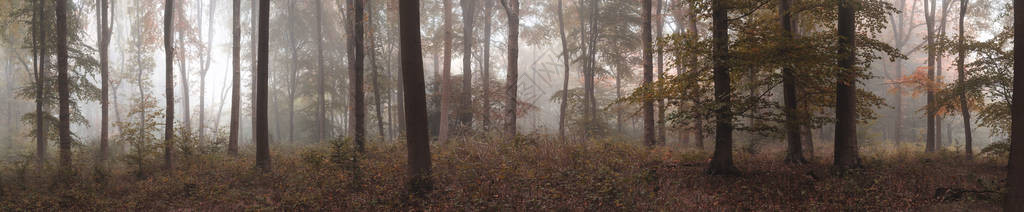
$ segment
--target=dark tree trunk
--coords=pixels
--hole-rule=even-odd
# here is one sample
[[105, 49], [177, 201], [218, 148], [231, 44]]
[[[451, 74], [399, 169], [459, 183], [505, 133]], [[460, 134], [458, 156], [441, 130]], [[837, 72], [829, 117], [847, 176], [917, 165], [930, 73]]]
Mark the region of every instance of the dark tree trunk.
[[[652, 31], [651, 27], [652, 9], [652, 4], [651, 0], [642, 0], [642, 28], [641, 33], [643, 64], [643, 86], [650, 86], [653, 82], [653, 67], [652, 60], [653, 55], [651, 49]], [[646, 97], [642, 105], [644, 124], [644, 142], [650, 149], [656, 145], [657, 141], [655, 141], [656, 133], [655, 124], [654, 101]]]
[[232, 0], [232, 69], [232, 81], [231, 112], [228, 147], [228, 153], [231, 155], [237, 155], [238, 151], [238, 147], [240, 116], [240, 97], [241, 93], [240, 74], [240, 38], [241, 34], [240, 23], [240, 14], [241, 0]]
[[[784, 161], [788, 163], [802, 164], [807, 162], [803, 155], [803, 151], [801, 143], [800, 126], [798, 116], [796, 90], [796, 80], [793, 71], [793, 67], [786, 67], [782, 68], [783, 82], [783, 87], [786, 121], [785, 125], [787, 138], [787, 155]], [[793, 29], [792, 14], [790, 10], [791, 0], [781, 0], [779, 8], [779, 14], [781, 18], [781, 24], [786, 38], [793, 39]]]
[[265, 172], [269, 171], [271, 167], [269, 149], [269, 123], [267, 110], [268, 90], [268, 65], [269, 61], [268, 54], [269, 14], [270, 4], [269, 0], [259, 0], [258, 13], [258, 43], [257, 54], [256, 79], [256, 110], [254, 116], [256, 120], [255, 136], [256, 152], [256, 166]]
[[439, 133], [438, 140], [442, 143], [447, 143], [449, 134], [449, 125], [450, 97], [451, 90], [450, 85], [450, 75], [452, 51], [452, 16], [451, 0], [443, 0], [443, 7], [443, 65], [440, 93], [440, 110]]
[[855, 37], [855, 13], [854, 4], [856, 0], [840, 0], [838, 8], [838, 34], [839, 38], [838, 43], [839, 48], [838, 53], [839, 57], [838, 64], [843, 70], [840, 74], [837, 84], [836, 117], [835, 153], [834, 166], [840, 169], [856, 168], [860, 166], [856, 133], [856, 116], [855, 112], [856, 102], [856, 87], [857, 79], [853, 69], [856, 62]]
[[364, 4], [363, 0], [349, 0], [352, 7], [351, 19], [353, 22], [353, 32], [350, 36], [351, 44], [350, 51], [354, 51], [352, 54], [354, 59], [351, 61], [351, 68], [350, 73], [352, 106], [351, 127], [353, 135], [353, 140], [359, 153], [365, 151], [364, 143], [365, 137], [365, 109], [363, 87], [363, 68], [364, 48], [363, 41], [364, 25], [363, 21], [364, 13]]
[[46, 30], [44, 28], [47, 16], [44, 9], [45, 1], [35, 1], [36, 9], [35, 14], [37, 21], [34, 25], [36, 29], [36, 38], [37, 60], [38, 68], [36, 74], [36, 97], [35, 101], [36, 105], [36, 157], [38, 167], [42, 167], [46, 160], [48, 143], [47, 140], [47, 127], [45, 115], [45, 108], [46, 104], [45, 97], [45, 91], [48, 81], [46, 73], [48, 72], [46, 59], [48, 57], [46, 45]]
[[174, 136], [174, 92], [173, 73], [174, 43], [173, 36], [174, 0], [165, 0], [164, 27], [165, 70], [165, 84], [166, 106], [165, 119], [164, 142], [164, 169], [169, 170], [173, 167], [172, 158], [173, 158]]
[[715, 109], [715, 148], [708, 172], [710, 174], [716, 175], [729, 174], [737, 174], [738, 172], [733, 163], [732, 151], [733, 141], [733, 126], [732, 122], [733, 118], [729, 105], [731, 105], [731, 92], [729, 67], [728, 63], [729, 57], [728, 18], [728, 7], [725, 3], [725, 0], [712, 0], [713, 38], [713, 69], [715, 101], [719, 103], [719, 107]]
[[490, 130], [491, 124], [491, 103], [492, 103], [490, 91], [489, 89], [491, 85], [490, 68], [491, 64], [490, 57], [490, 53], [492, 29], [492, 21], [494, 1], [484, 1], [484, 30], [483, 53], [483, 67], [481, 75], [482, 83], [482, 87], [485, 91], [482, 96], [482, 125], [485, 130]]
[[[564, 68], [563, 93], [561, 100], [559, 118], [559, 137], [562, 142], [566, 142], [567, 140], [565, 130], [566, 118], [567, 114], [566, 113], [568, 105], [568, 96], [569, 92], [568, 87], [569, 83], [570, 63], [570, 56], [566, 37], [563, 7], [563, 0], [558, 0], [558, 20], [560, 37], [562, 49], [563, 64]], [[490, 18], [490, 15], [485, 16]]]
[[[926, 114], [927, 118], [926, 127], [926, 152], [934, 152], [936, 149], [936, 125], [934, 105], [934, 93], [931, 88], [927, 88], [926, 101]], [[935, 4], [934, 0], [924, 0], [925, 4], [925, 11], [927, 30], [926, 37], [927, 47], [934, 47], [934, 27]], [[927, 64], [928, 80], [935, 81], [935, 57], [936, 51], [932, 48], [927, 48]]]
[[[665, 99], [658, 99], [657, 103], [658, 107], [657, 111], [657, 136], [656, 140], [659, 145], [664, 145], [667, 143], [666, 136], [666, 111], [667, 107]], [[657, 4], [655, 7], [655, 16], [658, 20], [654, 22], [656, 24], [653, 42], [657, 42], [657, 40], [661, 38], [663, 33], [664, 17], [662, 7], [663, 9], [664, 0], [656, 0]], [[658, 49], [656, 58], [657, 62], [657, 78], [661, 80], [664, 75], [664, 52]]]
[[519, 0], [501, 0], [506, 12], [508, 19], [508, 67], [506, 79], [507, 80], [506, 89], [506, 96], [507, 98], [505, 111], [507, 120], [505, 130], [508, 137], [514, 137], [517, 133], [516, 126], [517, 99], [518, 67], [518, 53], [519, 19]]
[[400, 0], [399, 5], [402, 75], [405, 92], [405, 96], [407, 124], [407, 145], [408, 157], [409, 192], [421, 196], [432, 190], [431, 171], [431, 163], [428, 128], [422, 55], [420, 43], [419, 8], [419, 0]]
[[59, 121], [57, 126], [59, 133], [59, 154], [60, 158], [59, 163], [62, 173], [67, 174], [71, 169], [71, 146], [72, 140], [70, 128], [70, 84], [68, 70], [68, 50], [67, 1], [69, 0], [57, 0], [55, 9], [56, 13], [57, 53], [57, 68], [58, 74], [57, 78], [58, 88]]
[[[1013, 100], [1011, 107], [1010, 151], [1008, 166], [1007, 186], [1008, 190], [1003, 209], [1005, 211], [1024, 211], [1024, 133], [1024, 123], [1021, 123], [1021, 119], [1024, 118], [1024, 106], [1020, 100], [1024, 98], [1021, 92], [1013, 92]], [[1014, 20], [1013, 31], [1020, 32], [1024, 32], [1024, 12], [1019, 7], [1015, 7], [1013, 16]], [[1024, 76], [1024, 60], [1014, 60], [1014, 79], [1023, 79], [1018, 76]], [[1013, 46], [1015, 58], [1024, 58], [1024, 42], [1014, 42]], [[1024, 80], [1013, 80], [1013, 91], [1019, 91], [1024, 90]], [[1014, 40], [1024, 40], [1024, 36], [1019, 33], [1014, 33]], [[1024, 5], [1024, 1], [1018, 0], [1014, 0], [1014, 5]]]
[[101, 163], [106, 161], [109, 151], [108, 147], [109, 133], [109, 89], [110, 84], [109, 77], [109, 46], [111, 30], [108, 9], [109, 5], [107, 0], [99, 0], [99, 8], [97, 11], [99, 17], [99, 21], [97, 25], [98, 29], [98, 39], [101, 80], [101, 125], [99, 159]]
[[472, 128], [473, 113], [472, 94], [472, 68], [471, 59], [474, 42], [474, 34], [473, 34], [475, 10], [477, 0], [461, 0], [461, 4], [463, 12], [463, 79], [462, 92], [459, 107], [459, 123], [465, 132], [470, 132]]
[[[959, 25], [958, 40], [959, 45], [957, 66], [958, 82], [960, 84], [964, 84], [965, 78], [965, 64], [966, 50], [964, 47], [965, 40], [964, 35], [964, 19], [966, 15], [968, 0], [960, 0], [960, 14], [958, 24]], [[967, 158], [973, 158], [973, 144], [971, 126], [970, 122], [971, 117], [965, 90], [960, 90], [959, 93], [960, 103], [963, 122], [965, 141], [965, 154]]]

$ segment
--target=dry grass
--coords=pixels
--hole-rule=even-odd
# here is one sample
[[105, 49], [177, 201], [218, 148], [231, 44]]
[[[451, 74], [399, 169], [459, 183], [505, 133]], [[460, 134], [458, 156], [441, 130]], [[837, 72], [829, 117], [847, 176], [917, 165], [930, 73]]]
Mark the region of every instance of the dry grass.
[[351, 158], [352, 154], [341, 154], [333, 160], [328, 145], [275, 151], [272, 173], [261, 173], [253, 169], [250, 157], [233, 158], [216, 154], [194, 156], [172, 172], [157, 172], [139, 179], [125, 167], [112, 167], [106, 177], [99, 177], [93, 169], [82, 168], [71, 185], [55, 184], [52, 175], [29, 171], [22, 174], [10, 167], [2, 172], [0, 207], [4, 210], [258, 210], [333, 210], [384, 211], [422, 209], [447, 211], [512, 210], [518, 211], [581, 210], [673, 211], [686, 210], [831, 211], [840, 210], [997, 210], [994, 203], [1000, 198], [1005, 161], [993, 160], [966, 161], [947, 153], [927, 155], [902, 151], [867, 153], [863, 156], [864, 169], [843, 173], [832, 172], [826, 157], [807, 165], [787, 165], [782, 163], [782, 154], [769, 150], [757, 155], [737, 153], [736, 163], [743, 172], [741, 176], [709, 176], [703, 173], [709, 154], [670, 146], [649, 150], [638, 146], [607, 141], [596, 141], [585, 145], [554, 143], [540, 137], [513, 141], [480, 142], [476, 140], [463, 140], [441, 147], [434, 145], [434, 170], [435, 190], [424, 199], [409, 198], [404, 191], [405, 152], [403, 145], [389, 144], [372, 145], [365, 156]]

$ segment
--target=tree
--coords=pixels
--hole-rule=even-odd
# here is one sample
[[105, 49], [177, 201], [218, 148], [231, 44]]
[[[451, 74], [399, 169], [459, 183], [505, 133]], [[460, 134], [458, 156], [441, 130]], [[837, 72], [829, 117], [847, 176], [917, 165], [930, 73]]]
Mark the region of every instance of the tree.
[[461, 99], [460, 101], [459, 118], [460, 125], [467, 131], [472, 129], [473, 112], [472, 103], [472, 63], [472, 51], [474, 43], [474, 36], [473, 31], [474, 25], [475, 7], [477, 0], [461, 0], [463, 23], [463, 81]]
[[68, 37], [67, 8], [68, 0], [57, 0], [55, 8], [56, 15], [57, 51], [57, 65], [58, 77], [57, 75], [59, 119], [58, 125], [59, 137], [59, 154], [60, 158], [59, 162], [62, 172], [69, 172], [71, 168], [71, 146], [72, 140], [70, 128], [70, 85], [68, 73]]
[[45, 26], [47, 14], [45, 12], [44, 6], [46, 1], [35, 1], [35, 10], [36, 24], [34, 24], [36, 35], [35, 47], [38, 51], [36, 56], [38, 65], [35, 78], [36, 84], [36, 100], [35, 98], [36, 108], [35, 114], [36, 122], [36, 154], [37, 164], [40, 168], [44, 164], [47, 157], [47, 127], [45, 115], [45, 105], [46, 107], [45, 94], [46, 82], [48, 81], [47, 76], [46, 60], [48, 57], [46, 45], [46, 31], [43, 26]]
[[568, 105], [568, 98], [569, 94], [568, 90], [570, 67], [570, 56], [566, 39], [565, 24], [563, 8], [563, 0], [558, 0], [558, 15], [558, 21], [563, 60], [564, 76], [562, 94], [559, 117], [559, 139], [564, 142], [566, 141], [565, 127], [566, 119], [566, 112]]
[[101, 84], [101, 128], [100, 143], [99, 158], [101, 162], [106, 160], [108, 155], [109, 125], [109, 94], [110, 79], [108, 70], [109, 64], [109, 47], [111, 31], [111, 21], [109, 20], [108, 5], [108, 0], [99, 0], [97, 12], [99, 19], [97, 26], [98, 30], [98, 40], [100, 64]]
[[288, 142], [294, 142], [294, 122], [295, 104], [297, 84], [296, 82], [298, 73], [298, 45], [296, 40], [297, 22], [296, 13], [298, 13], [296, 9], [297, 1], [292, 0], [288, 2], [288, 39], [291, 59], [290, 61], [291, 71], [288, 77], [288, 87], [287, 91], [288, 95], [288, 121], [289, 125], [288, 132]]
[[174, 166], [172, 162], [174, 143], [174, 96], [173, 69], [174, 45], [173, 19], [174, 9], [173, 11], [174, 0], [165, 0], [164, 11], [164, 34], [165, 64], [165, 79], [166, 83], [165, 87], [166, 103], [164, 143], [164, 169], [169, 170]]
[[240, 118], [240, 98], [241, 94], [240, 57], [241, 37], [240, 14], [240, 10], [241, 4], [240, 0], [232, 0], [232, 69], [232, 81], [231, 112], [228, 147], [228, 153], [231, 155], [237, 155], [238, 151], [238, 146]]
[[269, 0], [259, 0], [258, 13], [258, 43], [257, 54], [256, 81], [255, 85], [256, 89], [256, 110], [254, 115], [256, 120], [255, 134], [256, 154], [256, 166], [264, 171], [269, 171], [271, 167], [269, 149], [269, 122], [267, 110], [268, 90], [268, 80], [269, 74], [268, 70], [269, 60], [268, 56], [269, 12], [270, 4]]
[[518, 47], [519, 25], [519, 0], [500, 0], [504, 8], [508, 19], [508, 67], [506, 79], [507, 80], [506, 89], [506, 106], [505, 111], [507, 120], [506, 125], [506, 132], [507, 136], [511, 137], [516, 135], [516, 110], [518, 102], [517, 100], [518, 78]]
[[322, 7], [323, 5], [322, 0], [316, 0], [316, 12], [317, 28], [316, 37], [317, 49], [318, 89], [318, 95], [316, 125], [315, 138], [317, 142], [323, 141], [326, 136], [325, 128], [326, 124], [326, 115], [325, 80], [327, 76], [324, 70], [323, 42], [322, 15]]
[[409, 188], [410, 193], [423, 195], [432, 190], [431, 171], [431, 163], [425, 91], [421, 44], [420, 39], [419, 0], [400, 0], [399, 5], [400, 38], [403, 87], [405, 91], [406, 114], [407, 120], [406, 125], [406, 140], [408, 158]]
[[443, 63], [440, 93], [441, 93], [439, 130], [439, 134], [438, 138], [439, 142], [444, 143], [448, 142], [448, 137], [450, 102], [451, 85], [450, 81], [450, 77], [452, 50], [452, 22], [451, 17], [452, 15], [451, 0], [443, 0], [443, 12]]
[[[960, 46], [958, 55], [957, 64], [958, 83], [963, 84], [965, 80], [965, 64], [966, 50], [963, 46], [965, 45], [964, 28], [964, 19], [966, 15], [968, 0], [960, 0], [960, 14], [958, 23], [959, 27], [958, 44]], [[970, 122], [971, 116], [968, 105], [966, 92], [964, 89], [960, 89], [959, 94], [961, 113], [963, 118], [965, 142], [965, 154], [967, 158], [973, 158], [973, 144], [971, 126]]]
[[838, 35], [838, 65], [840, 70], [836, 87], [836, 111], [835, 152], [834, 166], [840, 169], [854, 168], [859, 167], [858, 145], [856, 136], [856, 107], [857, 103], [856, 94], [857, 89], [856, 86], [857, 80], [855, 75], [856, 51], [855, 33], [856, 27], [855, 14], [856, 0], [840, 0], [838, 7], [838, 19], [837, 23]]
[[[1024, 102], [1018, 100], [1024, 99], [1024, 95], [1019, 91], [1024, 90], [1024, 80], [1020, 80], [1024, 73], [1024, 60], [1013, 60], [1013, 102], [1011, 102], [1010, 157], [1008, 164], [1008, 172], [1007, 183], [1008, 193], [1004, 203], [1004, 211], [1024, 211], [1024, 133], [1024, 125], [1021, 121], [1024, 117]], [[1013, 16], [1013, 30], [1016, 32], [1024, 32], [1024, 11], [1018, 7], [1014, 7]], [[1014, 58], [1024, 58], [1024, 51], [1021, 51], [1024, 46], [1024, 42], [1013, 42], [1013, 54]], [[1024, 36], [1019, 33], [1013, 33], [1013, 40], [1024, 40]], [[1023, 5], [1024, 1], [1018, 0], [1014, 0], [1013, 5]]]
[[[934, 0], [924, 0], [926, 23], [927, 27], [926, 42], [928, 47], [927, 54], [927, 61], [928, 77], [929, 81], [935, 81], [935, 64], [936, 50], [933, 48], [934, 44], [935, 22], [935, 4]], [[932, 89], [928, 89], [926, 96], [926, 115], [927, 119], [926, 124], [926, 152], [934, 152], [936, 149], [936, 113], [934, 109], [935, 102], [934, 98], [935, 94]]]
[[[490, 68], [491, 64], [490, 57], [492, 26], [492, 20], [494, 1], [487, 0], [489, 1], [484, 1], [484, 30], [483, 53], [483, 67], [481, 75], [482, 83], [482, 88], [490, 88], [491, 79], [490, 74]], [[482, 125], [485, 130], [489, 130], [491, 126], [491, 95], [481, 95], [483, 108], [482, 109]]]
[[[653, 82], [653, 70], [652, 59], [653, 55], [651, 49], [651, 39], [652, 30], [651, 28], [652, 4], [651, 0], [643, 0], [642, 5], [642, 28], [641, 33], [643, 61], [643, 86], [650, 86]], [[653, 147], [656, 143], [655, 139], [656, 133], [654, 119], [654, 109], [653, 100], [648, 99], [643, 102], [642, 111], [643, 109], [644, 129], [644, 143], [649, 147]]]
[[[807, 162], [803, 155], [803, 151], [801, 143], [800, 126], [797, 114], [796, 80], [793, 72], [793, 68], [788, 66], [782, 68], [784, 101], [785, 106], [784, 111], [786, 120], [785, 121], [787, 144], [787, 155], [785, 159], [786, 163], [792, 163], [801, 164]], [[789, 39], [793, 39], [793, 27], [792, 14], [790, 10], [792, 0], [781, 0], [779, 7], [779, 14], [781, 18], [781, 23], [783, 30], [784, 38]], [[786, 41], [787, 44], [793, 41]]]
[[[655, 140], [661, 145], [665, 145], [667, 141], [666, 138], [666, 111], [667, 107], [665, 99], [663, 98], [657, 100], [658, 109], [657, 127], [657, 137]], [[665, 0], [656, 0], [657, 4], [655, 7], [655, 12], [654, 17], [657, 17], [654, 39], [656, 41], [662, 38], [664, 25], [663, 5]], [[657, 53], [657, 70], [656, 75], [659, 80], [664, 77], [664, 51], [659, 50]]]
[[353, 59], [350, 63], [351, 67], [350, 74], [350, 78], [352, 105], [351, 128], [353, 132], [353, 140], [359, 153], [365, 151], [364, 143], [365, 137], [365, 111], [363, 85], [363, 69], [364, 47], [363, 42], [364, 28], [363, 24], [364, 12], [364, 4], [363, 0], [350, 0], [351, 9], [351, 21], [353, 21], [353, 33], [349, 34], [352, 46], [348, 51], [352, 51]]
[[713, 0], [712, 2], [713, 54], [713, 67], [714, 89], [715, 100], [718, 105], [714, 112], [716, 125], [715, 148], [708, 172], [713, 175], [726, 174], [736, 174], [738, 172], [733, 163], [732, 153], [733, 139], [732, 133], [733, 129], [732, 120], [732, 115], [729, 110], [731, 91], [728, 59], [729, 61], [728, 10], [725, 0]]
[[[209, 8], [207, 14], [207, 23], [208, 27], [207, 38], [205, 46], [205, 52], [203, 57], [200, 57], [200, 65], [202, 66], [200, 72], [200, 80], [199, 127], [197, 132], [198, 140], [203, 141], [206, 128], [205, 112], [206, 106], [205, 102], [206, 86], [206, 78], [212, 62], [211, 55], [211, 51], [213, 47], [214, 27], [214, 17], [216, 9], [217, 1], [210, 1]], [[200, 31], [202, 27], [202, 22], [198, 20], [196, 21], [200, 23]], [[199, 10], [202, 10], [202, 3], [200, 2]]]

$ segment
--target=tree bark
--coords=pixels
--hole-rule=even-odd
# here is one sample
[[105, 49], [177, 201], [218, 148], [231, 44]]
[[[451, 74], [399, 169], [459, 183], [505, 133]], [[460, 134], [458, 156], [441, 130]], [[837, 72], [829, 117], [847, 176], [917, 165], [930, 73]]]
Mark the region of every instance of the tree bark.
[[350, 34], [351, 46], [350, 51], [353, 51], [353, 60], [351, 61], [351, 68], [350, 73], [352, 106], [351, 127], [353, 135], [353, 140], [356, 146], [357, 152], [365, 152], [364, 142], [365, 138], [365, 109], [363, 87], [363, 70], [364, 46], [363, 42], [364, 28], [363, 17], [364, 19], [364, 4], [363, 0], [349, 0], [352, 7], [351, 19], [353, 22], [353, 33]]
[[[786, 163], [800, 164], [808, 162], [803, 156], [803, 151], [801, 142], [800, 127], [798, 115], [796, 91], [796, 78], [793, 72], [793, 67], [786, 66], [782, 69], [784, 101], [785, 106], [784, 111], [786, 118], [785, 124], [787, 139], [787, 155], [785, 159]], [[779, 13], [784, 36], [787, 39], [786, 44], [792, 43], [793, 33], [793, 28], [792, 15], [790, 8], [792, 3], [791, 0], [780, 0]], [[783, 51], [789, 50], [784, 47]]]
[[[927, 88], [926, 101], [926, 114], [927, 118], [926, 123], [926, 152], [934, 152], [936, 149], [936, 126], [934, 104], [935, 106], [934, 93], [931, 88]], [[928, 47], [934, 47], [934, 22], [935, 4], [934, 0], [924, 0], [925, 4], [925, 13], [927, 29], [926, 38], [926, 43]], [[931, 82], [935, 80], [935, 52], [934, 48], [927, 48], [927, 66], [928, 78]]]
[[367, 16], [368, 40], [369, 60], [370, 64], [373, 92], [374, 93], [375, 109], [377, 119], [378, 135], [381, 140], [386, 139], [384, 124], [384, 120], [381, 96], [382, 95], [379, 80], [380, 82], [380, 73], [376, 60], [376, 51], [375, 29], [373, 25], [373, 17], [372, 0], [371, 3], [367, 4], [367, 10], [372, 12]]
[[491, 84], [490, 68], [491, 64], [490, 57], [490, 53], [492, 29], [492, 21], [494, 1], [484, 1], [484, 30], [483, 53], [483, 67], [481, 75], [482, 83], [482, 87], [488, 92], [484, 92], [482, 96], [482, 119], [482, 123], [484, 130], [490, 130], [491, 124], [491, 94], [489, 93]]
[[44, 6], [46, 1], [37, 1], [35, 4], [37, 22], [34, 24], [36, 33], [37, 64], [36, 79], [36, 97], [35, 101], [36, 105], [36, 158], [38, 167], [42, 167], [46, 161], [48, 144], [47, 140], [47, 127], [45, 114], [46, 112], [45, 90], [48, 82], [47, 75], [46, 60], [48, 56], [46, 45], [46, 30], [44, 28], [46, 21], [47, 14], [45, 13]]
[[461, 0], [461, 4], [463, 12], [463, 82], [459, 113], [459, 124], [466, 132], [470, 132], [472, 129], [473, 114], [472, 93], [472, 51], [474, 43], [474, 36], [473, 31], [474, 25], [475, 9], [477, 0]]
[[164, 169], [169, 170], [173, 167], [174, 127], [174, 87], [173, 83], [174, 39], [173, 25], [174, 11], [174, 0], [165, 0], [164, 27], [165, 70], [165, 86], [166, 104], [164, 138]]
[[[666, 136], [666, 113], [667, 107], [665, 99], [658, 99], [657, 104], [657, 135], [656, 142], [660, 145], [664, 145], [667, 143]], [[663, 33], [664, 19], [663, 10], [664, 0], [656, 0], [657, 3], [655, 7], [655, 16], [658, 20], [654, 22], [656, 24], [653, 42], [656, 42], [662, 37]], [[658, 49], [656, 58], [657, 62], [657, 79], [663, 79], [665, 70], [664, 67], [664, 52]], [[653, 46], [657, 44], [652, 43]]]
[[443, 5], [443, 46], [443, 61], [440, 97], [441, 101], [440, 106], [439, 137], [438, 138], [440, 143], [448, 143], [449, 120], [450, 95], [451, 91], [450, 84], [450, 77], [452, 50], [452, 21], [451, 0], [444, 0]]
[[58, 74], [57, 78], [58, 88], [58, 95], [59, 121], [57, 126], [59, 133], [59, 154], [60, 158], [59, 163], [63, 177], [71, 171], [71, 147], [72, 139], [70, 129], [70, 84], [68, 70], [68, 50], [67, 1], [69, 0], [57, 0], [55, 9], [56, 13], [57, 53], [57, 68]]
[[255, 136], [256, 152], [256, 167], [260, 169], [264, 172], [269, 172], [271, 167], [269, 149], [269, 123], [267, 110], [268, 90], [268, 65], [269, 61], [268, 54], [269, 14], [270, 4], [269, 0], [259, 0], [258, 13], [258, 39], [256, 77], [256, 110], [254, 116], [256, 120]]
[[511, 137], [516, 136], [517, 128], [516, 118], [518, 100], [517, 102], [518, 64], [519, 14], [519, 0], [501, 0], [506, 12], [508, 19], [508, 67], [506, 79], [507, 80], [506, 89], [506, 96], [507, 98], [505, 111], [507, 120], [506, 125], [506, 136]]
[[[1018, 101], [1024, 98], [1023, 92], [1013, 92], [1013, 100], [1011, 108], [1010, 150], [1010, 154], [1008, 162], [1008, 171], [1007, 184], [1008, 192], [1004, 204], [1003, 211], [1024, 211], [1024, 133], [1024, 125], [1021, 121], [1024, 117], [1024, 101]], [[1013, 18], [1014, 18], [1013, 27], [1014, 31], [1019, 32], [1024, 32], [1024, 11], [1015, 6]], [[1014, 79], [1024, 76], [1024, 60], [1014, 60], [1013, 75]], [[1015, 58], [1024, 58], [1024, 42], [1014, 42], [1013, 46]], [[1019, 91], [1024, 90], [1024, 80], [1013, 80], [1013, 91]], [[1014, 33], [1014, 40], [1024, 40], [1024, 36], [1019, 33]], [[1024, 5], [1024, 1], [1018, 0], [1014, 0], [1014, 5]]]
[[100, 64], [101, 82], [101, 125], [99, 159], [101, 163], [106, 161], [108, 155], [109, 125], [109, 88], [110, 84], [109, 75], [109, 48], [111, 24], [109, 20], [109, 15], [108, 10], [109, 6], [107, 0], [99, 0], [97, 12], [99, 19], [97, 26], [98, 44]]
[[[653, 57], [651, 43], [652, 38], [651, 35], [652, 4], [651, 0], [642, 0], [642, 24], [641, 35], [643, 63], [643, 86], [650, 86], [653, 82], [653, 68], [652, 61]], [[657, 141], [655, 140], [656, 134], [655, 124], [654, 101], [648, 98], [645, 98], [642, 105], [644, 124], [644, 142], [648, 148], [652, 148], [656, 145]]]
[[233, 156], [238, 155], [238, 146], [240, 118], [240, 97], [241, 93], [240, 62], [240, 39], [241, 35], [240, 22], [240, 14], [241, 0], [232, 0], [232, 81], [231, 114], [228, 147], [228, 153]]
[[427, 115], [424, 78], [420, 39], [419, 0], [399, 0], [399, 13], [401, 44], [402, 75], [405, 92], [406, 114], [407, 119], [406, 133], [408, 157], [409, 192], [423, 196], [432, 190], [431, 171], [431, 164]]
[[[960, 0], [960, 14], [958, 24], [959, 25], [958, 40], [959, 45], [958, 52], [957, 71], [959, 84], [964, 84], [965, 78], [965, 61], [966, 53], [964, 31], [964, 21], [966, 14], [968, 4], [968, 0]], [[967, 158], [973, 158], [973, 145], [971, 125], [970, 123], [971, 117], [965, 89], [961, 89], [959, 92], [960, 104], [963, 122], [965, 141], [965, 154]]]
[[708, 172], [709, 174], [718, 175], [722, 175], [737, 174], [738, 172], [733, 163], [732, 151], [733, 141], [733, 137], [732, 133], [733, 129], [733, 117], [729, 107], [731, 104], [731, 91], [729, 67], [728, 63], [729, 57], [728, 18], [728, 7], [724, 0], [712, 0], [713, 38], [713, 72], [715, 100], [719, 106], [714, 110], [716, 127], [715, 136], [715, 148]]
[[[568, 87], [569, 83], [570, 63], [570, 54], [568, 50], [568, 46], [566, 37], [563, 7], [563, 0], [558, 0], [558, 20], [560, 37], [562, 49], [563, 64], [564, 68], [563, 89], [562, 88], [563, 94], [561, 100], [559, 118], [559, 139], [563, 142], [567, 141], [565, 129], [566, 119], [567, 114], [566, 113], [568, 105], [568, 96], [569, 92]], [[488, 33], [489, 31], [489, 20], [488, 22]], [[490, 15], [485, 16], [490, 18]], [[486, 67], [485, 72], [486, 74]]]
[[856, 86], [857, 81], [854, 68], [856, 62], [855, 21], [855, 0], [840, 0], [838, 8], [838, 56], [839, 54], [838, 66], [842, 69], [837, 83], [836, 118], [835, 153], [834, 166], [842, 170], [859, 167], [860, 163], [858, 153], [858, 147], [856, 133]]

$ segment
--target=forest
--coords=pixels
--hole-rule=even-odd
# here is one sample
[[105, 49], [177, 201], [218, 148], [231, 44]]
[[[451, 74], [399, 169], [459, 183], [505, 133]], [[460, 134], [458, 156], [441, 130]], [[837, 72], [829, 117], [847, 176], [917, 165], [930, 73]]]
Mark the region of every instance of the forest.
[[1024, 31], [1024, 11], [1014, 9], [1018, 0], [7, 0], [0, 0], [0, 177], [0, 211], [1024, 211], [1024, 109], [1016, 88], [1024, 89], [1024, 63], [1016, 65], [1016, 30]]

